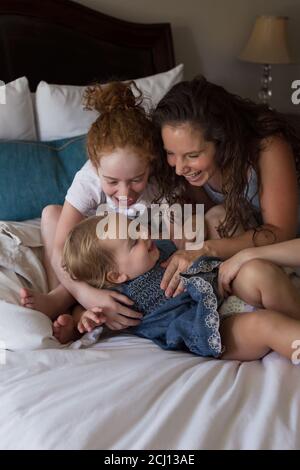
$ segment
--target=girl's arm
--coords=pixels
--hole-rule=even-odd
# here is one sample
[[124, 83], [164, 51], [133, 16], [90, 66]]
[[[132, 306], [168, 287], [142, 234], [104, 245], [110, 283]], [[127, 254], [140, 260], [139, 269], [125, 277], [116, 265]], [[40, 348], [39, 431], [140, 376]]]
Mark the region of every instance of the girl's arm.
[[142, 318], [141, 314], [121, 304], [132, 306], [133, 302], [125, 296], [117, 292], [102, 289], [102, 290], [94, 288], [83, 282], [75, 281], [71, 279], [69, 275], [62, 267], [62, 253], [67, 236], [74, 226], [84, 219], [84, 216], [70, 204], [66, 201], [64, 204], [60, 218], [58, 222], [54, 243], [52, 259], [52, 266], [58, 278], [61, 283], [79, 303], [87, 309], [97, 306], [102, 307], [107, 319], [107, 325], [119, 329], [138, 324], [137, 319]]
[[[261, 259], [269, 261], [281, 266], [298, 267], [300, 266], [300, 238], [291, 240], [272, 245], [261, 247], [246, 249], [239, 253], [234, 256], [241, 257], [244, 261], [243, 263], [249, 260], [256, 259]], [[222, 264], [225, 264], [231, 260], [228, 260]]]
[[298, 194], [297, 178], [294, 157], [291, 147], [287, 142], [279, 137], [272, 137], [264, 142], [265, 147], [260, 154], [259, 164], [261, 176], [261, 185], [259, 192], [261, 210], [264, 223], [259, 232], [255, 234], [254, 230], [250, 230], [238, 236], [231, 238], [205, 241], [202, 249], [188, 252], [175, 253], [171, 259], [165, 272], [161, 287], [167, 290], [171, 296], [178, 286], [178, 274], [184, 270], [198, 257], [203, 255], [214, 256], [224, 259], [229, 258], [245, 248], [253, 247], [253, 236], [256, 246], [262, 246], [295, 238], [297, 226]]

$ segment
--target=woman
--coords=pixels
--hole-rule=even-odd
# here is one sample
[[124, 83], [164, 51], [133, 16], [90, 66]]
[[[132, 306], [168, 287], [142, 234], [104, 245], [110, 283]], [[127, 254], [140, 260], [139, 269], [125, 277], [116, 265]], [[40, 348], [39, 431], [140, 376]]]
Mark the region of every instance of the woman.
[[300, 141], [284, 119], [280, 114], [264, 105], [254, 103], [231, 94], [221, 87], [211, 83], [201, 76], [189, 82], [182, 82], [174, 86], [160, 102], [153, 113], [153, 121], [160, 133], [166, 156], [161, 161], [157, 172], [163, 195], [169, 203], [204, 203], [206, 209], [213, 205], [222, 203], [225, 208], [225, 217], [217, 222], [219, 238], [205, 241], [202, 250], [177, 252], [169, 261], [161, 286], [168, 296], [176, 295], [182, 291], [178, 275], [188, 267], [196, 257], [203, 255], [216, 256], [225, 260], [244, 248], [279, 242], [293, 238], [300, 233], [300, 209], [297, 172], [299, 177]]

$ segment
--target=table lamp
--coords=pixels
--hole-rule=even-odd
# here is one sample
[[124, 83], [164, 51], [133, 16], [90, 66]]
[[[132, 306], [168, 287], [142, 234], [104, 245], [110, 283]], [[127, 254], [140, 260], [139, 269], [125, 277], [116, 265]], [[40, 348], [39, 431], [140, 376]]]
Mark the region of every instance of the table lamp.
[[286, 64], [291, 62], [291, 57], [288, 49], [287, 36], [287, 24], [288, 18], [284, 16], [264, 16], [257, 16], [253, 29], [246, 45], [239, 57], [242, 60], [255, 63], [263, 64], [263, 72], [261, 82], [261, 88], [258, 94], [259, 102], [269, 104], [272, 95], [271, 84], [272, 80], [271, 73], [271, 64]]

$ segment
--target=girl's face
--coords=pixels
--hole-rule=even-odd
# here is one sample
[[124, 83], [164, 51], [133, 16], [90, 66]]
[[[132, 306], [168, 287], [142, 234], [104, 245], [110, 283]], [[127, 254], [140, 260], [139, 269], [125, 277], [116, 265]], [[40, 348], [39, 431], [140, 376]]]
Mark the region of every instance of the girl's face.
[[162, 129], [162, 137], [167, 157], [168, 164], [175, 168], [176, 174], [184, 177], [192, 186], [202, 186], [211, 180], [216, 178], [219, 172], [215, 160], [215, 144], [205, 140], [200, 129], [194, 129], [189, 123], [185, 123], [175, 126], [165, 125]]
[[145, 189], [147, 185], [150, 169], [149, 162], [139, 156], [133, 148], [127, 147], [123, 148], [118, 148], [108, 155], [101, 157], [98, 172], [104, 193], [111, 198], [116, 205], [125, 205], [130, 206], [136, 202]]

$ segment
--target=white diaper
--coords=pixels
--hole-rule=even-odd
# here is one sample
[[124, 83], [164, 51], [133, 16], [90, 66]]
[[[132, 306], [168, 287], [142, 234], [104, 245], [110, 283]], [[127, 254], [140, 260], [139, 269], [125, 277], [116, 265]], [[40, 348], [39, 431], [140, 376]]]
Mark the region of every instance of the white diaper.
[[234, 314], [252, 312], [256, 310], [256, 307], [250, 305], [245, 302], [241, 299], [235, 296], [229, 296], [222, 304], [219, 309], [219, 313], [222, 320], [223, 319]]

